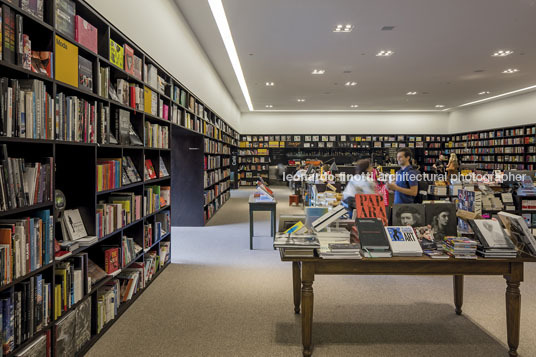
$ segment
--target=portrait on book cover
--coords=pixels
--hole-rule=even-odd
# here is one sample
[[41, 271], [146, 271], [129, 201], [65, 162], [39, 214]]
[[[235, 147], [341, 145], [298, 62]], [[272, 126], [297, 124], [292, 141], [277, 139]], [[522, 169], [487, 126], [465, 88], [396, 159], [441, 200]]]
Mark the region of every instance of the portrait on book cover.
[[437, 203], [435, 204], [425, 204], [425, 224], [431, 226], [435, 241], [438, 242], [442, 242], [445, 236], [457, 236], [457, 221], [455, 204], [447, 203]]
[[408, 225], [414, 227], [419, 227], [425, 224], [424, 218], [425, 214], [424, 206], [420, 204], [394, 204], [392, 208], [392, 226], [404, 226]]

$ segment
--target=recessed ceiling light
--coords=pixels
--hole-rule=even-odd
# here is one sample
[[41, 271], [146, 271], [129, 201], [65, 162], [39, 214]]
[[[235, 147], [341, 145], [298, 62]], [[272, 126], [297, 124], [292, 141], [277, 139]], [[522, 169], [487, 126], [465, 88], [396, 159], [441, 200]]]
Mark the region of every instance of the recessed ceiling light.
[[520, 71], [519, 70], [519, 69], [514, 68], [510, 68], [505, 70], [501, 73], [506, 74], [512, 74]]
[[479, 95], [483, 95], [490, 94], [490, 91], [482, 91], [477, 94]]
[[321, 69], [314, 69], [312, 72], [312, 74], [324, 74], [325, 72], [325, 70]]
[[273, 105], [267, 105], [264, 107], [269, 108], [273, 108]]
[[507, 56], [513, 53], [513, 51], [509, 50], [499, 50], [495, 52], [494, 52], [492, 56], [497, 57], [502, 57]]
[[336, 25], [333, 29], [333, 32], [342, 33], [348, 33], [353, 31], [354, 26], [350, 24], [347, 24], [343, 26], [342, 24], [338, 24], [340, 25]]
[[377, 56], [390, 56], [395, 53], [394, 52], [390, 50], [382, 50], [375, 55]]
[[415, 95], [418, 93], [415, 91], [409, 91], [411, 92], [407, 92], [406, 95]]
[[435, 105], [436, 108], [443, 108], [446, 106], [442, 105]]
[[274, 82], [266, 82], [265, 85], [268, 86], [274, 86]]
[[353, 108], [357, 108], [360, 106], [358, 105], [352, 105], [349, 107]]
[[347, 82], [344, 84], [347, 86], [356, 86], [357, 84], [357, 82], [351, 81]]
[[301, 98], [296, 100], [299, 102], [305, 102], [305, 99]]

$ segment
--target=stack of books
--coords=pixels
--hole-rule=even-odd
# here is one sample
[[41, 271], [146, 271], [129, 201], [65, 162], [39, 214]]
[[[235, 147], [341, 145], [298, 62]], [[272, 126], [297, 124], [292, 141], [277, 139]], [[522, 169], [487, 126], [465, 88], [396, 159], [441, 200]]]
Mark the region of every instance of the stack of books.
[[289, 258], [301, 258], [314, 257], [314, 249], [320, 248], [320, 244], [314, 235], [303, 234], [301, 235], [296, 235], [285, 233], [277, 233], [274, 242], [274, 247], [280, 249], [284, 257]]
[[322, 249], [319, 254], [321, 258], [328, 259], [360, 259], [362, 258], [360, 246], [358, 243], [329, 243], [327, 250]]
[[515, 246], [509, 237], [507, 237], [500, 223], [495, 220], [483, 219], [470, 220], [469, 222], [480, 244], [477, 250], [477, 254], [486, 258], [516, 258], [517, 254], [517, 251]]
[[372, 218], [356, 218], [356, 224], [363, 254], [365, 257], [374, 258], [378, 258], [393, 257], [390, 248], [385, 229], [380, 219]]
[[451, 256], [455, 258], [468, 259], [476, 259], [477, 242], [473, 240], [467, 238], [461, 237], [450, 237], [448, 236], [444, 238], [443, 247], [444, 251]]

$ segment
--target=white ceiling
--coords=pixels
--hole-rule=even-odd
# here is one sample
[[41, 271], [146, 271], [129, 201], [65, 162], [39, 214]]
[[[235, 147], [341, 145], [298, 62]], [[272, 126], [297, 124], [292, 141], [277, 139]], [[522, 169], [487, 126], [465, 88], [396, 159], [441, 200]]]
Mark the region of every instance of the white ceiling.
[[[255, 110], [266, 110], [266, 105], [273, 105], [273, 110], [352, 110], [351, 104], [359, 104], [359, 110], [436, 110], [435, 105], [441, 104], [448, 108], [487, 97], [477, 95], [482, 91], [490, 91], [489, 97], [536, 84], [536, 0], [224, 0], [223, 4]], [[245, 113], [248, 109], [208, 4], [208, 0], [175, 0], [240, 109]], [[356, 26], [351, 33], [332, 33], [334, 25], [350, 23]], [[513, 50], [515, 54], [505, 57], [491, 57], [492, 53], [499, 49]], [[376, 57], [379, 50], [394, 50], [392, 57]], [[519, 73], [509, 75], [500, 73], [507, 68], [519, 68]], [[310, 73], [316, 68], [326, 69], [326, 74], [315, 76]], [[346, 81], [354, 81], [359, 84], [354, 87], [344, 86]], [[393, 31], [381, 31], [382, 26], [395, 26]], [[417, 91], [419, 95], [407, 96], [407, 91]], [[273, 87], [264, 86], [266, 81], [275, 82]], [[297, 102], [297, 98], [306, 98], [304, 103]]]

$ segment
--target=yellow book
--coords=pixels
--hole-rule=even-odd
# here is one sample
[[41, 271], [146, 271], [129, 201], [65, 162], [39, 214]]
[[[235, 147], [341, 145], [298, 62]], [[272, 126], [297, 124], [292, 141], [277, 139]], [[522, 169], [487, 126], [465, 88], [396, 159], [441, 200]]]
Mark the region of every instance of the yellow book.
[[123, 46], [120, 45], [111, 39], [110, 40], [110, 46], [109, 59], [111, 63], [122, 69], [124, 68], [124, 51]]
[[54, 300], [55, 304], [54, 309], [54, 318], [55, 320], [59, 318], [61, 315], [61, 310], [62, 312], [61, 305], [61, 286], [62, 285], [58, 284], [55, 286], [54, 293]]
[[152, 92], [149, 88], [145, 87], [144, 88], [144, 108], [145, 112], [151, 114], [152, 112]]
[[301, 230], [305, 228], [305, 227], [302, 221], [298, 221], [298, 222], [283, 232], [288, 234], [293, 233], [297, 233], [301, 231]]
[[55, 79], [75, 87], [78, 87], [78, 47], [71, 43], [56, 35], [55, 40]]

